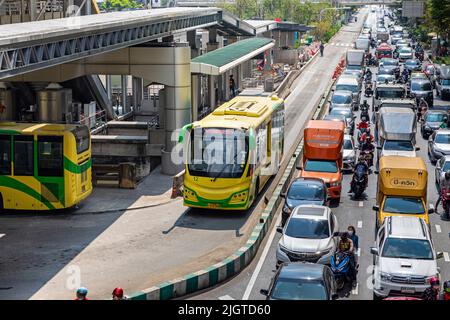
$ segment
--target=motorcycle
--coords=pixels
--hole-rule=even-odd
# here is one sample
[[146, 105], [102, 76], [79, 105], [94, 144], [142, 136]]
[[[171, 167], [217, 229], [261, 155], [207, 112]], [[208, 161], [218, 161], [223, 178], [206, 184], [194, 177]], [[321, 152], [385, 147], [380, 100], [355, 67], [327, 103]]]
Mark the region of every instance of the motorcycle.
[[361, 104], [360, 108], [361, 112], [360, 117], [361, 121], [365, 121], [364, 120], [369, 123], [370, 118], [369, 113], [369, 106], [367, 105]]
[[367, 81], [365, 84], [365, 89], [364, 93], [365, 97], [371, 97], [373, 94], [372, 83], [371, 81]]
[[415, 53], [415, 57], [421, 61], [422, 63], [424, 59], [424, 53], [423, 51], [421, 52], [417, 52]]
[[360, 152], [365, 158], [370, 169], [373, 165], [374, 153], [374, 150], [361, 150]]
[[367, 186], [367, 175], [364, 173], [360, 171], [355, 171], [355, 172], [352, 178], [352, 190], [356, 199], [360, 199], [365, 190]]
[[334, 276], [337, 286], [337, 290], [341, 290], [344, 286], [346, 282], [351, 282], [351, 275], [350, 277], [351, 267], [350, 254], [346, 252], [337, 252], [331, 256], [330, 261], [330, 266]]
[[441, 198], [442, 204], [444, 211], [442, 215], [443, 219], [444, 220], [448, 220], [450, 217], [450, 190], [445, 190], [444, 188], [441, 192]]

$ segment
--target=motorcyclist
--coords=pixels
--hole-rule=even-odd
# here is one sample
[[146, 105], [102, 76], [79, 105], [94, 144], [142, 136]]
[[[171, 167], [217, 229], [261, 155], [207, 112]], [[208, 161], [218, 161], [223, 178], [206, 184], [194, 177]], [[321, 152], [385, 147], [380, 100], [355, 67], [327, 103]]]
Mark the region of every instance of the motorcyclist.
[[371, 167], [373, 164], [373, 156], [375, 148], [375, 147], [372, 142], [373, 136], [369, 135], [364, 136], [365, 140], [362, 140], [361, 151], [362, 153], [366, 153], [370, 154], [366, 156], [366, 160], [369, 167]]
[[420, 120], [424, 118], [424, 114], [428, 111], [428, 104], [424, 98], [422, 98], [424, 97], [420, 98], [420, 101], [418, 105], [417, 121], [422, 121]]
[[407, 83], [407, 82], [409, 78], [409, 73], [408, 69], [405, 68], [402, 73], [402, 81], [403, 83]]
[[84, 287], [80, 287], [77, 291], [75, 300], [90, 300], [87, 298], [88, 290], [88, 289]]
[[449, 301], [450, 299], [450, 281], [445, 281], [443, 285], [443, 300]]
[[[442, 199], [444, 195], [448, 192], [450, 192], [450, 170], [448, 170], [444, 175], [440, 177], [439, 181], [439, 185], [440, 195], [439, 195], [435, 205], [436, 210], [437, 210], [439, 203], [444, 199]], [[444, 218], [446, 218], [445, 215]]]
[[348, 193], [353, 193], [355, 184], [355, 177], [361, 174], [365, 176], [365, 186], [367, 186], [368, 180], [369, 167], [366, 158], [362, 153], [359, 158], [358, 162], [355, 166], [354, 174], [350, 183], [350, 189]]
[[[363, 148], [364, 146], [364, 144], [369, 142], [370, 144], [374, 142], [374, 137], [371, 133], [370, 128], [367, 128], [365, 133], [364, 133], [361, 135], [359, 140], [362, 145]], [[372, 146], [373, 148], [373, 145]]]
[[373, 86], [372, 81], [368, 80], [365, 84], [365, 95], [367, 96], [371, 96], [373, 93]]
[[122, 288], [118, 287], [114, 289], [112, 293], [112, 299], [115, 300], [124, 300], [124, 292]]
[[423, 292], [422, 297], [425, 300], [439, 300], [440, 296], [440, 282], [438, 278], [436, 277], [432, 277], [430, 280], [430, 287], [429, 287]]
[[356, 278], [354, 252], [354, 246], [353, 242], [349, 237], [348, 232], [343, 232], [340, 238], [340, 240], [338, 246], [338, 252], [346, 253], [349, 255], [350, 261], [350, 272], [349, 272], [352, 279], [353, 285], [354, 287], [356, 284]]
[[369, 107], [369, 103], [368, 105], [367, 100], [363, 100], [363, 102], [360, 107], [362, 115], [361, 113], [362, 116], [363, 114], [363, 113], [367, 115], [369, 115], [365, 113], [368, 113]]
[[371, 68], [366, 68], [365, 76], [365, 80], [368, 81], [372, 80], [372, 73], [370, 69]]

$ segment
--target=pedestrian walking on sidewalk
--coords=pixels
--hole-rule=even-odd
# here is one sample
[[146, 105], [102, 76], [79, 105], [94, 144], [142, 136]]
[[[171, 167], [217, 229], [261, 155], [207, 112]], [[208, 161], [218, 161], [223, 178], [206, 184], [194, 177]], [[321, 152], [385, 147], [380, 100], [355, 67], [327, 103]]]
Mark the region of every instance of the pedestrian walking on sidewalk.
[[236, 96], [235, 85], [235, 81], [232, 74], [231, 76], [230, 74], [229, 81], [229, 86], [231, 95], [231, 99], [232, 98]]
[[324, 47], [323, 43], [321, 42], [319, 49], [320, 51], [321, 57], [323, 57]]

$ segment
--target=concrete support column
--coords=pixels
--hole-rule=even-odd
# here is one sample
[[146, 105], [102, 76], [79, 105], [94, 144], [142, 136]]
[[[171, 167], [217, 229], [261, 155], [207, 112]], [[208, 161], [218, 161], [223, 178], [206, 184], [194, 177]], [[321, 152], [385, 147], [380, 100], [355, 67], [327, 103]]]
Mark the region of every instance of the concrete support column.
[[132, 81], [133, 99], [133, 107], [135, 111], [140, 109], [142, 103], [143, 97], [143, 79], [141, 78], [136, 77], [132, 77]]
[[208, 102], [211, 108], [211, 110], [214, 110], [216, 106], [217, 103], [216, 98], [216, 87], [215, 85], [217, 76], [209, 75], [208, 78], [208, 98], [209, 96]]
[[200, 82], [200, 76], [196, 74], [192, 74], [194, 75], [191, 75], [191, 102], [192, 106], [191, 115], [192, 121], [196, 121], [198, 118], [198, 112], [200, 105], [201, 94], [200, 89], [201, 91]]
[[217, 43], [217, 29], [212, 28], [210, 29], [209, 30], [209, 41], [207, 42], [212, 43]]
[[107, 95], [109, 100], [112, 101], [112, 76], [110, 75], [106, 75], [106, 89]]
[[187, 41], [188, 42], [191, 49], [191, 58], [194, 58], [198, 56], [199, 54], [199, 48], [197, 48], [196, 34], [196, 30], [191, 30], [186, 33], [186, 37]]
[[29, 6], [30, 13], [30, 17], [31, 21], [35, 21], [37, 18], [37, 0], [30, 0], [30, 8]]
[[124, 113], [128, 112], [127, 105], [127, 86], [128, 88], [127, 81], [127, 77], [126, 75], [122, 75], [121, 78], [121, 101], [123, 113]]
[[244, 80], [243, 65], [241, 64], [236, 68], [238, 69], [237, 72], [238, 75], [236, 79], [237, 81], [237, 88], [241, 93], [243, 90], [243, 78]]

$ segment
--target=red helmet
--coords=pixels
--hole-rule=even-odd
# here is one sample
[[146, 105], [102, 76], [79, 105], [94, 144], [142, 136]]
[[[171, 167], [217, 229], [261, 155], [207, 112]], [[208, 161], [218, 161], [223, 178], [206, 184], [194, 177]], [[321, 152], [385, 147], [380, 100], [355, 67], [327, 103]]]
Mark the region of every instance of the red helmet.
[[123, 295], [124, 293], [122, 288], [118, 287], [119, 288], [115, 288], [112, 293], [112, 295], [120, 298], [123, 298]]
[[430, 280], [430, 285], [434, 286], [435, 285], [439, 285], [440, 283], [439, 279], [436, 277], [432, 277]]

